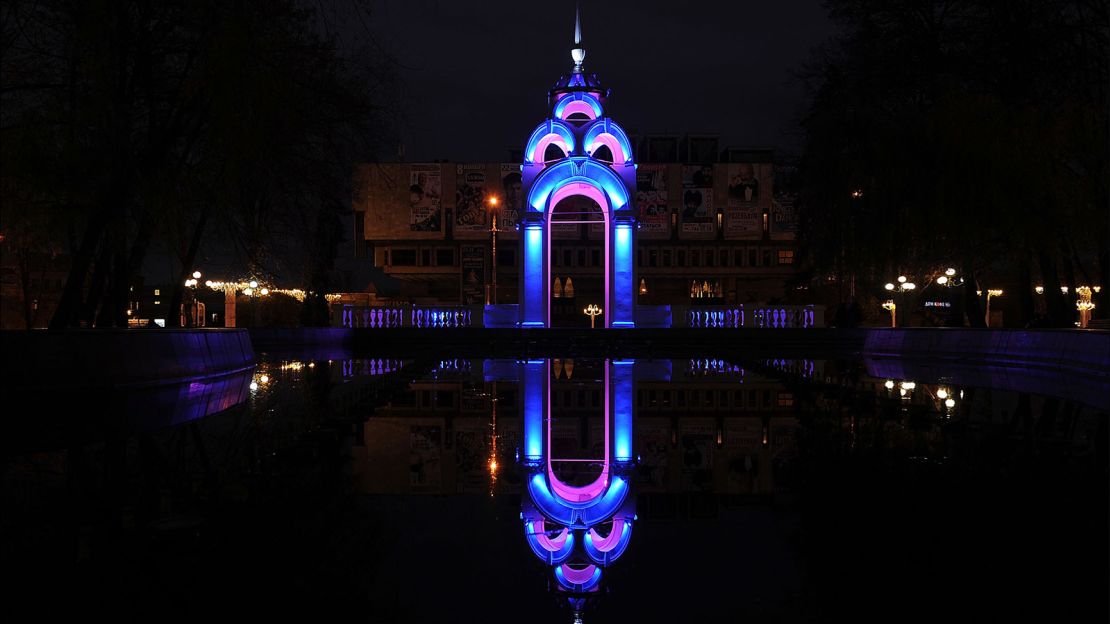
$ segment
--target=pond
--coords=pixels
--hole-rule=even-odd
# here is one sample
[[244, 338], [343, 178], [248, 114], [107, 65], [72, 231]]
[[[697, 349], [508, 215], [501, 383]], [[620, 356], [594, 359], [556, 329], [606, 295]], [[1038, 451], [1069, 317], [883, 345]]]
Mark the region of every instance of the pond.
[[189, 620], [214, 615], [268, 616], [353, 614], [374, 622], [506, 621], [905, 621], [964, 616], [1107, 620], [1107, 380], [1041, 371], [866, 359], [612, 359], [553, 356], [520, 361], [455, 358], [378, 358], [335, 354], [266, 355], [249, 374], [156, 390], [36, 397], [46, 418], [12, 418], [4, 446], [3, 554], [13, 593], [44, 615], [69, 611]]

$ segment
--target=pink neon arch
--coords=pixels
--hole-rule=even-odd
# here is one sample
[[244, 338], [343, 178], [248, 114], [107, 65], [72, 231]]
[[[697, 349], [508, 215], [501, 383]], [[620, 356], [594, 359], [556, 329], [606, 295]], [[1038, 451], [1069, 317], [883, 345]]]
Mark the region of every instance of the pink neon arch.
[[532, 152], [529, 156], [529, 160], [534, 163], [545, 163], [544, 154], [548, 146], [553, 144], [559, 146], [565, 155], [570, 154], [570, 149], [567, 143], [559, 134], [553, 133], [549, 133], [539, 140]]
[[[546, 229], [546, 242], [547, 252], [546, 257], [547, 267], [550, 267], [552, 249], [551, 244], [551, 216], [558, 203], [566, 198], [579, 195], [587, 197], [597, 203], [601, 208], [605, 224], [604, 249], [604, 285], [605, 303], [603, 307], [603, 327], [608, 328], [610, 315], [608, 297], [610, 290], [610, 248], [608, 200], [603, 191], [592, 184], [581, 182], [571, 182], [557, 189], [549, 198], [549, 223]], [[551, 303], [547, 307], [547, 326], [551, 328]]]
[[564, 527], [558, 536], [554, 538], [549, 538], [545, 531], [544, 520], [540, 519], [534, 522], [533, 525], [538, 543], [549, 552], [556, 552], [563, 547], [569, 534], [568, 529]]
[[555, 475], [552, 463], [553, 459], [551, 447], [552, 433], [551, 429], [553, 418], [551, 418], [551, 383], [547, 383], [547, 451], [546, 449], [548, 479], [553, 493], [564, 500], [574, 503], [584, 503], [595, 499], [604, 494], [608, 487], [608, 479], [610, 471], [610, 384], [609, 361], [606, 359], [604, 367], [604, 405], [603, 410], [604, 432], [604, 451], [602, 471], [595, 481], [585, 486], [578, 487], [570, 486], [564, 483]]
[[590, 580], [593, 576], [596, 570], [596, 565], [591, 564], [580, 570], [574, 569], [563, 563], [561, 566], [564, 577], [568, 582], [574, 585], [580, 585]]
[[616, 137], [608, 133], [603, 133], [595, 137], [588, 148], [589, 153], [593, 153], [599, 146], [603, 145], [608, 146], [614, 158], [613, 164], [617, 165], [625, 163], [625, 156], [624, 151]]
[[591, 120], [596, 119], [597, 115], [593, 107], [587, 102], [583, 100], [576, 100], [568, 103], [563, 109], [561, 115], [561, 119], [565, 120], [571, 115], [577, 113], [583, 113]]
[[590, 528], [590, 533], [594, 546], [601, 552], [609, 552], [618, 545], [625, 523], [624, 519], [614, 518], [611, 531], [605, 538], [601, 538], [594, 528]]

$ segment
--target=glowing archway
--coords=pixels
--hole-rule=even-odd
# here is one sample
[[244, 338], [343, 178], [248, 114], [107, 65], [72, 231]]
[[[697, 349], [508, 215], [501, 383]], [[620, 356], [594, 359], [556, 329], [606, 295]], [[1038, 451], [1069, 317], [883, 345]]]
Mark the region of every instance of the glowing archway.
[[[520, 273], [520, 298], [518, 324], [522, 327], [550, 327], [553, 275], [551, 271], [551, 232], [552, 212], [560, 200], [575, 196], [585, 196], [600, 206], [604, 221], [603, 327], [633, 327], [636, 295], [633, 250], [635, 242], [636, 218], [631, 201], [635, 194], [636, 177], [632, 146], [624, 130], [604, 114], [603, 104], [608, 93], [595, 74], [582, 73], [585, 49], [575, 48], [575, 69], [560, 79], [549, 93], [550, 116], [534, 130], [525, 146], [521, 177], [526, 199], [526, 209], [520, 224], [523, 269]], [[546, 149], [557, 145], [565, 157], [545, 162]], [[594, 154], [604, 145], [612, 155], [612, 161], [597, 159]], [[585, 124], [572, 118], [585, 117]]]

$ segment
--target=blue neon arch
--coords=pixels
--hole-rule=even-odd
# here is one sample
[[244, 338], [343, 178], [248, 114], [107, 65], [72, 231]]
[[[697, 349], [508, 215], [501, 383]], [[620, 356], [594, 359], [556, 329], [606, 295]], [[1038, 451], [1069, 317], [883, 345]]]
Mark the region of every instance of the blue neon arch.
[[601, 117], [603, 113], [602, 105], [596, 96], [587, 92], [573, 92], [566, 95], [559, 99], [553, 110], [554, 117], [558, 119], [565, 119], [570, 113], [566, 112], [568, 108], [572, 109], [571, 112], [583, 105], [588, 106], [593, 112], [591, 119], [596, 119]]

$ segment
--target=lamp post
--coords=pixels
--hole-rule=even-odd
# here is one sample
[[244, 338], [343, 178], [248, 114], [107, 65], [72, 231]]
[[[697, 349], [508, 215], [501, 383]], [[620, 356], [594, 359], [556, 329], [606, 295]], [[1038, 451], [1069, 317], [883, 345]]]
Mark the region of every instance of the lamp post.
[[986, 294], [985, 317], [985, 321], [986, 327], [990, 328], [990, 301], [992, 297], [1003, 296], [1003, 290], [999, 289], [988, 289]]
[[497, 226], [498, 208], [500, 201], [497, 195], [491, 195], [487, 197], [487, 206], [489, 207], [491, 215], [491, 279], [492, 301], [489, 293], [487, 291], [487, 304], [497, 304], [497, 234], [499, 231]]
[[193, 313], [192, 315], [186, 315], [186, 327], [194, 327], [199, 326], [198, 322], [199, 310], [199, 301], [197, 295], [197, 289], [198, 281], [202, 274], [199, 270], [192, 272], [192, 279], [186, 279], [184, 283], [185, 287], [189, 288], [191, 293]]
[[582, 312], [591, 318], [591, 329], [595, 329], [595, 320], [598, 315], [602, 314], [602, 308], [601, 308], [595, 304], [589, 304]]
[[890, 312], [891, 320], [891, 326], [892, 328], [896, 327], [896, 314], [897, 306], [893, 300], [888, 300], [882, 304], [882, 308]]
[[[899, 303], [905, 304], [902, 296], [905, 292], [915, 290], [916, 284], [910, 281], [904, 276], [900, 275], [897, 279], [897, 285], [893, 283], [888, 283], [884, 285], [884, 289], [889, 292], [896, 293], [899, 297]], [[892, 315], [892, 327], [896, 327], [896, 309], [898, 308], [893, 299], [883, 304], [883, 308], [890, 311]], [[889, 302], [890, 307], [886, 307]]]

